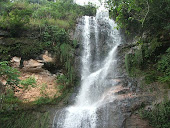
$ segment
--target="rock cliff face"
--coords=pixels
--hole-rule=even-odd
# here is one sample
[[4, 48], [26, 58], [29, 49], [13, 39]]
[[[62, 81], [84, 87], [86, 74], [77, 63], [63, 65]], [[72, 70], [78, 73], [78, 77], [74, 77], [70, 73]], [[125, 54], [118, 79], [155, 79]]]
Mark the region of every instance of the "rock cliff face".
[[[133, 45], [132, 43], [128, 43], [127, 44], [125, 40], [122, 40], [123, 43], [118, 46], [117, 59], [118, 57], [117, 64], [117, 69], [116, 67], [117, 76], [115, 79], [112, 74], [112, 73], [107, 77], [108, 81], [111, 85], [115, 82], [118, 83], [113, 87], [112, 87], [104, 93], [102, 102], [105, 103], [97, 110], [97, 114], [99, 118], [99, 122], [97, 122], [97, 124], [96, 128], [151, 128], [148, 123], [148, 122], [141, 119], [136, 112], [143, 104], [148, 105], [152, 103], [155, 98], [154, 95], [152, 95], [142, 92], [140, 89], [141, 80], [136, 78], [133, 78], [129, 77], [125, 67], [125, 54], [131, 52], [131, 46]], [[107, 44], [106, 46], [105, 42], [113, 43], [108, 40], [107, 40], [109, 35], [108, 31], [109, 27], [107, 23], [100, 21], [102, 22], [99, 22], [98, 30], [99, 34], [99, 44], [100, 56], [104, 57], [108, 51]], [[76, 72], [78, 72], [78, 76], [80, 76], [81, 63], [81, 54], [82, 48], [81, 44], [78, 44], [78, 46], [76, 50], [75, 57]], [[79, 43], [82, 39], [82, 33], [81, 29], [83, 25], [82, 19], [79, 19], [79, 23], [76, 30], [75, 37], [78, 41]], [[93, 43], [95, 40], [95, 33], [94, 28], [91, 28], [90, 39], [92, 43], [91, 44], [90, 43], [91, 47], [92, 54], [95, 54], [95, 43]], [[93, 25], [94, 24], [92, 16], [90, 21]], [[126, 39], [123, 36], [122, 39]], [[129, 42], [132, 41], [129, 38]], [[93, 58], [94, 61], [97, 58]], [[101, 30], [105, 30], [106, 31], [101, 31]], [[102, 116], [102, 115], [106, 115], [107, 116]]]
[[[117, 58], [118, 58], [117, 65], [117, 78], [112, 80], [117, 82], [117, 84], [106, 92], [105, 91], [104, 100], [101, 102], [105, 102], [105, 105], [101, 106], [98, 110], [98, 115], [103, 122], [109, 120], [109, 121], [105, 123], [100, 123], [99, 121], [97, 128], [104, 128], [102, 127], [111, 128], [150, 128], [150, 127], [147, 121], [142, 120], [139, 116], [136, 111], [137, 110], [143, 106], [141, 105], [149, 105], [155, 100], [155, 96], [152, 94], [144, 93], [140, 88], [141, 81], [139, 78], [129, 77], [126, 71], [125, 64], [125, 54], [129, 53], [130, 49], [126, 50], [124, 49], [131, 46], [131, 44], [125, 43], [120, 45], [119, 45], [118, 49]], [[102, 115], [107, 115], [106, 117], [102, 117]], [[108, 80], [112, 78], [110, 75]]]

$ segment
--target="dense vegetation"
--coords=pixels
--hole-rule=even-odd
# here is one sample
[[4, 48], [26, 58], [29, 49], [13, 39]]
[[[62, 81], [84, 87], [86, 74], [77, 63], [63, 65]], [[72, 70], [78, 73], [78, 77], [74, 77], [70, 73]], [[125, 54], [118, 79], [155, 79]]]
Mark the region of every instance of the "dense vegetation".
[[[133, 77], [139, 77], [139, 78], [144, 76], [144, 81], [143, 86], [144, 84], [145, 91], [153, 92], [155, 87], [151, 86], [151, 88], [146, 87], [156, 82], [157, 82], [160, 88], [169, 89], [170, 87], [170, 45], [170, 0], [113, 0], [109, 0], [110, 16], [114, 18], [118, 24], [118, 28], [120, 28], [125, 31], [127, 39], [130, 37], [132, 37], [134, 41], [130, 41], [134, 43], [130, 43], [124, 50], [131, 50], [125, 57], [125, 63], [128, 74]], [[166, 128], [170, 127], [169, 121], [170, 111], [170, 105], [168, 100], [166, 102], [156, 105], [154, 109], [150, 111], [143, 112], [143, 117], [149, 119], [151, 125], [157, 128]], [[165, 90], [165, 95], [167, 94]]]
[[168, 84], [166, 85], [170, 85], [170, 67], [167, 65], [170, 65], [170, 50], [169, 46], [170, 34], [170, 23], [169, 25], [170, 17], [170, 7], [169, 9], [170, 1], [168, 0], [143, 0], [139, 1], [135, 0], [109, 0], [109, 4], [111, 8], [110, 15], [111, 16], [116, 19], [116, 23], [117, 22], [119, 27], [124, 29], [128, 36], [133, 36], [135, 39], [136, 44], [132, 44], [131, 47], [133, 48], [133, 52], [125, 56], [127, 71], [132, 75], [139, 74], [134, 72], [142, 70], [148, 71], [146, 77], [148, 83], [158, 81]]
[[149, 119], [151, 125], [156, 128], [169, 128], [170, 124], [169, 120], [170, 110], [170, 101], [164, 101], [164, 102], [159, 104], [155, 104], [153, 109], [149, 110], [150, 111], [143, 109], [142, 108], [139, 112], [142, 118], [147, 119]]
[[[29, 119], [36, 114], [31, 110], [30, 112], [24, 111], [17, 111], [23, 109], [27, 109], [44, 104], [56, 104], [64, 98], [72, 90], [71, 88], [75, 86], [77, 81], [74, 70], [74, 52], [77, 46], [77, 42], [70, 35], [75, 27], [77, 21], [76, 19], [84, 15], [95, 15], [96, 11], [95, 7], [90, 4], [85, 6], [81, 6], [74, 3], [73, 4], [73, 0], [57, 0], [56, 2], [45, 0], [14, 0], [11, 3], [10, 0], [0, 0], [0, 78], [6, 79], [7, 83], [5, 85], [0, 82], [0, 115], [4, 115], [0, 117], [0, 126], [5, 128], [10, 127], [34, 127], [31, 122], [33, 118], [31, 120]], [[10, 67], [10, 63], [8, 62], [13, 56], [17, 56], [22, 58], [20, 67], [22, 68], [22, 63], [24, 60], [33, 59], [42, 54], [46, 49], [55, 56], [57, 61], [57, 65], [50, 63], [46, 63], [46, 67], [55, 67], [59, 70], [62, 70], [62, 74], [57, 77], [58, 89], [61, 94], [59, 97], [52, 99], [45, 95], [42, 97], [31, 103], [24, 103], [15, 96], [15, 91], [22, 86], [22, 88], [26, 90], [30, 87], [37, 87], [36, 82], [34, 76], [24, 80], [19, 80], [20, 72], [16, 69]], [[35, 123], [35, 127], [48, 127], [47, 125], [43, 125], [41, 121]], [[45, 86], [47, 85], [42, 85], [41, 93], [45, 93]], [[41, 120], [47, 120], [46, 117]]]
[[3, 128], [31, 128], [29, 127], [36, 128], [47, 128], [49, 124], [48, 125], [49, 119], [49, 112], [42, 112], [34, 110], [33, 112], [33, 110], [29, 110], [25, 111], [21, 110], [23, 111], [11, 111], [4, 113], [5, 112], [0, 112], [1, 116], [0, 121], [0, 126]]
[[12, 3], [10, 2], [4, 1], [6, 2], [1, 2], [0, 6], [1, 10], [0, 12], [1, 16], [1, 23], [0, 27], [4, 29], [9, 30], [11, 36], [22, 36], [20, 35], [22, 31], [22, 30], [30, 28], [42, 29], [47, 25], [55, 25], [61, 27], [59, 28], [64, 28], [68, 30], [70, 28], [74, 28], [75, 23], [77, 18], [83, 15], [94, 15], [95, 11], [95, 8], [94, 8], [90, 5], [83, 7], [75, 4], [70, 0], [61, 1], [59, 0], [56, 2], [51, 2], [44, 0], [40, 0], [41, 2], [39, 3], [35, 1], [34, 2], [34, 3], [29, 0], [16, 0], [17, 1]]

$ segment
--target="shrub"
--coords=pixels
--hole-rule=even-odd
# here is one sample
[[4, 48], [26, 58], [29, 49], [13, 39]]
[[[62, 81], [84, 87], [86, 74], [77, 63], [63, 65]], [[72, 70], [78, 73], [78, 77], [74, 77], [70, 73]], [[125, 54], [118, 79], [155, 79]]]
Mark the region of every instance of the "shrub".
[[21, 32], [22, 31], [25, 29], [25, 25], [27, 25], [28, 24], [30, 19], [29, 18], [32, 12], [30, 11], [32, 10], [24, 9], [16, 9], [18, 8], [14, 9], [7, 13], [7, 11], [3, 16], [3, 20], [1, 24], [1, 26], [2, 28], [10, 30], [11, 35], [14, 36], [19, 36], [19, 35]]
[[135, 33], [137, 32], [139, 33], [144, 31], [148, 31], [148, 30], [152, 33], [156, 33], [161, 30], [167, 30], [164, 28], [168, 28], [169, 25], [167, 21], [170, 19], [169, 14], [170, 9], [169, 8], [170, 1], [168, 0], [144, 0], [136, 1], [138, 0], [108, 0], [109, 5], [110, 9], [110, 15], [116, 19], [116, 21], [121, 28], [124, 28], [131, 33]]
[[20, 81], [18, 77], [19, 77], [19, 71], [16, 69], [9, 66], [8, 67], [8, 62], [6, 61], [2, 61], [4, 62], [0, 62], [0, 77], [4, 78], [7, 82], [6, 85], [7, 87], [7, 85], [13, 89], [15, 89], [16, 87], [20, 87], [18, 86]]
[[0, 115], [1, 115], [0, 118], [0, 124], [1, 128], [48, 128], [49, 124], [49, 112], [39, 112], [39, 109], [35, 110], [25, 110], [11, 111], [1, 112]]
[[69, 83], [68, 79], [65, 75], [61, 74], [62, 75], [58, 75], [57, 78], [57, 83], [61, 84], [62, 85], [67, 85]]
[[52, 99], [48, 97], [41, 97], [39, 98], [35, 101], [34, 102], [35, 105], [40, 105], [47, 104], [52, 102]]
[[29, 86], [34, 87], [36, 86], [36, 81], [34, 77], [30, 77], [26, 79], [21, 81], [20, 84], [24, 86], [23, 87], [24, 89], [28, 89]]
[[170, 63], [170, 48], [168, 48], [166, 52], [162, 57], [161, 55], [161, 58], [158, 62], [157, 66], [157, 70], [162, 72], [163, 74], [164, 75], [159, 77], [159, 81], [164, 82], [170, 83], [170, 65], [169, 67]]
[[140, 114], [144, 119], [148, 119], [151, 125], [156, 128], [169, 128], [170, 126], [170, 120], [169, 122], [170, 114], [170, 101], [164, 101], [163, 103], [157, 104], [155, 105], [153, 109], [149, 111], [147, 110], [140, 110]]
[[0, 94], [0, 112], [7, 111], [11, 110], [16, 109], [18, 108], [19, 104], [21, 101], [15, 96], [14, 95], [14, 91], [11, 89], [6, 89], [6, 93], [2, 94], [4, 93]]
[[156, 81], [157, 81], [158, 77], [156, 71], [150, 71], [146, 73], [145, 74], [145, 82], [148, 84], [152, 83]]
[[60, 75], [58, 75], [57, 78], [57, 84], [59, 84], [57, 87], [61, 93], [63, 91], [67, 88], [67, 86], [69, 83], [69, 81], [66, 75], [62, 74]]

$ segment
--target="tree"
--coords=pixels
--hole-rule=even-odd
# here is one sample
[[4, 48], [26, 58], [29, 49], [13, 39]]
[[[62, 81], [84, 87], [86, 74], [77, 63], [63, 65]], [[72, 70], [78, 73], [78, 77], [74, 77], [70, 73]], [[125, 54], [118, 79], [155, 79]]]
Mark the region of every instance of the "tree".
[[159, 30], [164, 30], [168, 28], [170, 28], [169, 22], [170, 20], [170, 16], [169, 14], [170, 10], [169, 5], [170, 7], [170, 1], [168, 0], [109, 0], [108, 3], [110, 8], [111, 16], [115, 18], [117, 23], [118, 23], [119, 27], [124, 28], [128, 31], [133, 33], [135, 31], [141, 31], [139, 32], [148, 31], [156, 32]]
[[19, 34], [20, 34], [22, 30], [24, 30], [25, 25], [27, 25], [29, 23], [30, 19], [31, 18], [29, 18], [32, 13], [32, 11], [28, 9], [15, 8], [11, 9], [12, 10], [6, 12], [5, 14], [4, 12], [3, 19], [3, 20], [1, 24], [1, 27], [5, 29], [10, 30], [11, 35], [15, 37], [15, 36], [19, 36]]

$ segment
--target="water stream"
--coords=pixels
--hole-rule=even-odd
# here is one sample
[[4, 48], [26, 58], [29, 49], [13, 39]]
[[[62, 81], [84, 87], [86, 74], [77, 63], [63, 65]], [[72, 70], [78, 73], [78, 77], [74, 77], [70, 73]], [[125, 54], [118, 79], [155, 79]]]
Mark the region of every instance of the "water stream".
[[[83, 48], [81, 56], [81, 87], [75, 101], [74, 105], [68, 107], [64, 109], [57, 113], [53, 123], [53, 128], [97, 128], [96, 124], [99, 120], [97, 113], [98, 108], [104, 103], [103, 100], [104, 100], [103, 96], [105, 91], [109, 89], [112, 86], [114, 86], [114, 83], [110, 84], [108, 80], [110, 76], [114, 78], [116, 74], [116, 70], [115, 72], [117, 62], [116, 55], [118, 45], [121, 43], [121, 39], [118, 30], [113, 28], [117, 27], [116, 26], [115, 22], [109, 18], [109, 14], [108, 10], [104, 6], [104, 4], [100, 4], [100, 6], [97, 11], [96, 17], [92, 17], [86, 16], [82, 17], [82, 21], [81, 25], [82, 34], [81, 32], [82, 38], [81, 43]], [[106, 121], [102, 123], [107, 123], [107, 117], [105, 117]], [[94, 38], [91, 37], [94, 32]], [[102, 116], [106, 116], [108, 115], [104, 115]]]

